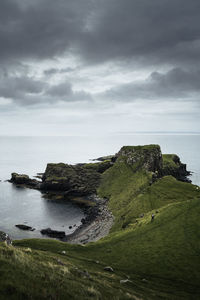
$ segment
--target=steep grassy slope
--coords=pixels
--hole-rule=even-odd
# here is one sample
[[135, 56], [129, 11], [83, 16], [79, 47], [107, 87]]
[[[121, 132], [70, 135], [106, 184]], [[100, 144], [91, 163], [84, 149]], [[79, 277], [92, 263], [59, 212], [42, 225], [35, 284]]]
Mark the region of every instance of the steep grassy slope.
[[[0, 244], [0, 288], [1, 294], [0, 299], [153, 299], [200, 299], [200, 289], [199, 285], [200, 279], [200, 224], [199, 220], [200, 210], [200, 188], [194, 185], [178, 181], [171, 176], [160, 178], [154, 182], [162, 167], [159, 147], [151, 145], [146, 147], [126, 147], [120, 152], [115, 165], [104, 172], [99, 192], [100, 196], [109, 197], [109, 206], [115, 216], [115, 223], [111, 233], [105, 238], [99, 241], [85, 246], [77, 245], [71, 245], [57, 241], [47, 240], [30, 240], [14, 241], [14, 247], [10, 247]], [[104, 270], [104, 266], [111, 266], [115, 272], [108, 272]], [[151, 220], [151, 213], [155, 213], [155, 220]], [[126, 282], [119, 282], [128, 279]]]
[[[35, 240], [16, 241], [14, 245], [49, 251], [58, 255], [61, 251], [65, 250], [70, 261], [79, 260], [76, 264], [83, 269], [91, 270], [102, 274], [104, 266], [109, 265], [113, 267], [115, 272], [110, 278], [114, 288], [119, 289], [123, 288], [124, 293], [127, 287], [130, 290], [125, 292], [145, 299], [197, 299], [200, 294], [199, 282], [200, 280], [200, 235], [199, 237], [200, 227], [199, 217], [200, 211], [200, 193], [196, 186], [185, 184], [169, 178], [166, 179], [171, 181], [171, 188], [165, 191], [161, 196], [164, 204], [165, 200], [171, 197], [171, 204], [167, 200], [166, 206], [160, 207], [153, 223], [151, 219], [152, 210], [145, 214], [144, 218], [139, 219], [137, 223], [129, 224], [128, 228], [113, 233], [96, 243], [92, 243], [85, 246], [68, 245], [58, 242]], [[102, 299], [106, 299], [106, 279], [101, 275], [102, 282], [97, 288], [94, 281], [92, 286], [101, 293]], [[175, 201], [174, 196], [178, 194], [178, 187], [184, 191], [183, 196], [179, 195], [179, 202]], [[121, 285], [118, 280], [127, 278], [128, 275], [131, 282]], [[165, 179], [161, 180], [155, 190], [162, 190]], [[111, 299], [118, 299], [114, 293]], [[97, 265], [95, 261], [101, 262]]]
[[[105, 271], [102, 264], [98, 264], [90, 259], [84, 259], [80, 258], [76, 250], [75, 257], [71, 252], [71, 247], [63, 243], [53, 241], [33, 240], [27, 240], [27, 243], [33, 248], [40, 248], [44, 247], [48, 251], [40, 251], [27, 248], [9, 247], [0, 242], [0, 299], [14, 299], [12, 300], [25, 299], [132, 299], [139, 299], [132, 297], [133, 289], [128, 286], [120, 286], [120, 279], [122, 278], [119, 272], [113, 274]], [[60, 249], [65, 249], [67, 254], [61, 254]], [[135, 291], [133, 295], [139, 295]], [[75, 247], [78, 249], [81, 247]]]

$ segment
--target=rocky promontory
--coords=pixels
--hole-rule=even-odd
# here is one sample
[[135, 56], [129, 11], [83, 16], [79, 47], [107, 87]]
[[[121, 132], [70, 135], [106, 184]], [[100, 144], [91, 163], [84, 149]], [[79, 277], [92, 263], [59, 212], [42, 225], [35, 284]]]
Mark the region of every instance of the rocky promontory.
[[[35, 179], [31, 179], [28, 175], [12, 173], [10, 182], [17, 185], [37, 189], [44, 193], [49, 197], [57, 195], [61, 196], [65, 201], [81, 198], [81, 202], [86, 205], [84, 213], [88, 216], [82, 221], [82, 225], [69, 237], [65, 237], [65, 233], [61, 231], [60, 235], [52, 229], [48, 228], [40, 232], [51, 237], [64, 238], [68, 241], [73, 241], [85, 243], [92, 240], [95, 240], [95, 236], [102, 237], [101, 232], [108, 232], [112, 225], [113, 221], [113, 215], [107, 210], [104, 197], [109, 199], [109, 194], [101, 194], [102, 181], [105, 186], [107, 174], [110, 174], [108, 180], [112, 182], [111, 177], [116, 179], [121, 176], [123, 180], [135, 173], [136, 178], [142, 174], [146, 174], [145, 177], [149, 186], [164, 176], [170, 175], [181, 181], [189, 182], [187, 177], [190, 173], [186, 170], [186, 165], [181, 163], [180, 158], [176, 155], [167, 154], [162, 155], [161, 150], [159, 145], [148, 145], [144, 146], [125, 146], [121, 148], [119, 152], [114, 155], [97, 158], [97, 162], [72, 165], [61, 163], [48, 163], [46, 169], [41, 178], [41, 181]], [[118, 189], [121, 182], [117, 182], [118, 187], [113, 186]], [[122, 222], [125, 229], [126, 223], [127, 222]]]
[[186, 168], [186, 164], [181, 163], [180, 159], [177, 155], [171, 154], [162, 154], [159, 145], [149, 145], [145, 146], [125, 146], [121, 148], [119, 152], [114, 155], [107, 156], [96, 159], [97, 162], [72, 165], [61, 163], [48, 163], [46, 169], [41, 178], [42, 181], [31, 179], [28, 175], [22, 174], [12, 173], [10, 181], [11, 182], [17, 185], [24, 185], [28, 187], [38, 189], [45, 192], [61, 192], [65, 197], [80, 196], [86, 196], [96, 194], [101, 181], [102, 175], [105, 171], [112, 167], [117, 162], [122, 161], [131, 167], [133, 172], [137, 172], [137, 170], [142, 169], [152, 173], [152, 183], [158, 178], [168, 175], [174, 176], [177, 180], [189, 182], [188, 175], [190, 175]]

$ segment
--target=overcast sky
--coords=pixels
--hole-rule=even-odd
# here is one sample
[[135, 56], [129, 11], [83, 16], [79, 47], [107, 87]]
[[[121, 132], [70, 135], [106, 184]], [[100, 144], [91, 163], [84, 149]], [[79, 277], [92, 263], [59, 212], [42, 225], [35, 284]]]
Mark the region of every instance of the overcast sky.
[[200, 0], [56, 0], [0, 0], [0, 135], [87, 135], [122, 132], [149, 131], [200, 131]]

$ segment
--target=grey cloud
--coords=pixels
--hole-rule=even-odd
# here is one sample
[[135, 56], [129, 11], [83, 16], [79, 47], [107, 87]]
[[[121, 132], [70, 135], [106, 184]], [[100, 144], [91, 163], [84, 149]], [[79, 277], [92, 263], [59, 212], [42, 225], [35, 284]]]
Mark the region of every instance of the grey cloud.
[[0, 27], [0, 58], [10, 60], [28, 58], [47, 58], [62, 54], [71, 47], [73, 40], [79, 38], [85, 21], [91, 0], [84, 1], [76, 0], [71, 1], [67, 0], [63, 0], [55, 1], [51, 0], [33, 1], [27, 0], [29, 2], [12, 0], [1, 0]]
[[69, 82], [65, 82], [55, 85], [51, 85], [45, 82], [36, 79], [32, 77], [24, 76], [1, 76], [0, 81], [0, 97], [10, 99], [16, 104], [27, 106], [34, 105], [38, 105], [55, 104], [60, 101], [69, 102], [87, 101], [91, 101], [92, 99], [91, 95], [83, 91], [73, 91], [71, 84]]
[[71, 84], [68, 82], [64, 82], [57, 85], [51, 86], [47, 89], [45, 95], [54, 98], [56, 98], [58, 102], [59, 100], [71, 102], [69, 101], [90, 101], [92, 100], [92, 96], [90, 94], [83, 91], [73, 91]]
[[142, 0], [97, 0], [72, 0], [60, 0], [56, 1], [50, 0], [35, 1], [1, 0], [0, 25], [0, 58], [9, 61], [27, 58], [43, 59], [61, 55], [67, 51], [79, 56], [91, 63], [97, 63], [117, 59], [135, 59], [143, 64], [170, 63], [177, 65], [181, 63], [192, 63], [198, 61], [200, 57], [200, 0]]
[[60, 74], [69, 73], [75, 70], [75, 68], [72, 68], [68, 67], [66, 68], [60, 68], [62, 69], [52, 68], [48, 69], [43, 72], [45, 74], [43, 75], [49, 76], [57, 74]]
[[30, 77], [26, 76], [21, 76], [17, 77], [11, 76], [12, 77], [6, 76], [2, 76], [4, 77], [0, 79], [0, 97], [9, 98], [13, 99], [24, 98], [24, 95], [29, 94], [38, 94], [42, 92], [46, 84], [42, 82]]
[[46, 94], [47, 94], [53, 97], [62, 97], [71, 96], [73, 92], [72, 93], [72, 88], [70, 83], [66, 82], [64, 83], [63, 83], [56, 85], [50, 87], [46, 92]]
[[[151, 99], [158, 100], [162, 101], [162, 99], [180, 99], [182, 100], [191, 96], [199, 94], [200, 90], [200, 84], [199, 86], [200, 78], [200, 71], [186, 71], [179, 68], [174, 68], [166, 73], [154, 72], [145, 80], [136, 81], [126, 84], [120, 86], [109, 90], [104, 93], [98, 95], [98, 99], [109, 99], [114, 101], [116, 100], [124, 102], [129, 101], [134, 101], [140, 99], [144, 99], [146, 100]], [[199, 97], [197, 97], [195, 101], [199, 102]]]
[[121, 58], [137, 58], [150, 64], [158, 62], [161, 63], [166, 62], [177, 63], [181, 61], [194, 61], [200, 58], [200, 33], [199, 29], [200, 23], [200, 2], [196, 0], [189, 1], [185, 0], [142, 0], [121, 0], [117, 1], [113, 0], [108, 1], [104, 0], [98, 2], [102, 7], [95, 10], [92, 25], [87, 31], [87, 33], [82, 42], [85, 48], [85, 54], [89, 60], [99, 61], [108, 59]]

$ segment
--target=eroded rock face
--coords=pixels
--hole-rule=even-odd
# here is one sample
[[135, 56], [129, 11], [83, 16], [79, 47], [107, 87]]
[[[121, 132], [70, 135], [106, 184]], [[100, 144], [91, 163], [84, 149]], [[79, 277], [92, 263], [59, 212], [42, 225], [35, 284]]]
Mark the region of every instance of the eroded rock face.
[[162, 165], [163, 167], [162, 155], [161, 150], [159, 145], [148, 145], [146, 146], [125, 146], [121, 148], [121, 150], [115, 155], [120, 159], [125, 160], [127, 164], [132, 165], [136, 172], [139, 168], [144, 168], [148, 171], [155, 172], [159, 175], [163, 174], [162, 173]]
[[98, 186], [99, 186], [101, 175], [103, 172], [111, 166], [111, 162], [107, 162], [92, 164], [86, 164], [70, 165], [61, 163], [57, 164], [48, 164], [43, 177], [43, 181], [41, 185], [41, 189], [44, 190], [60, 191], [64, 191], [66, 195], [74, 195], [81, 196], [95, 193]]
[[180, 160], [179, 156], [178, 156], [174, 154], [166, 154], [168, 155], [163, 155], [163, 169], [162, 174], [163, 176], [170, 175], [174, 176], [176, 179], [182, 181], [187, 182], [191, 182], [191, 180], [187, 178], [187, 177], [192, 174], [188, 171], [187, 170], [186, 164], [183, 164]]

